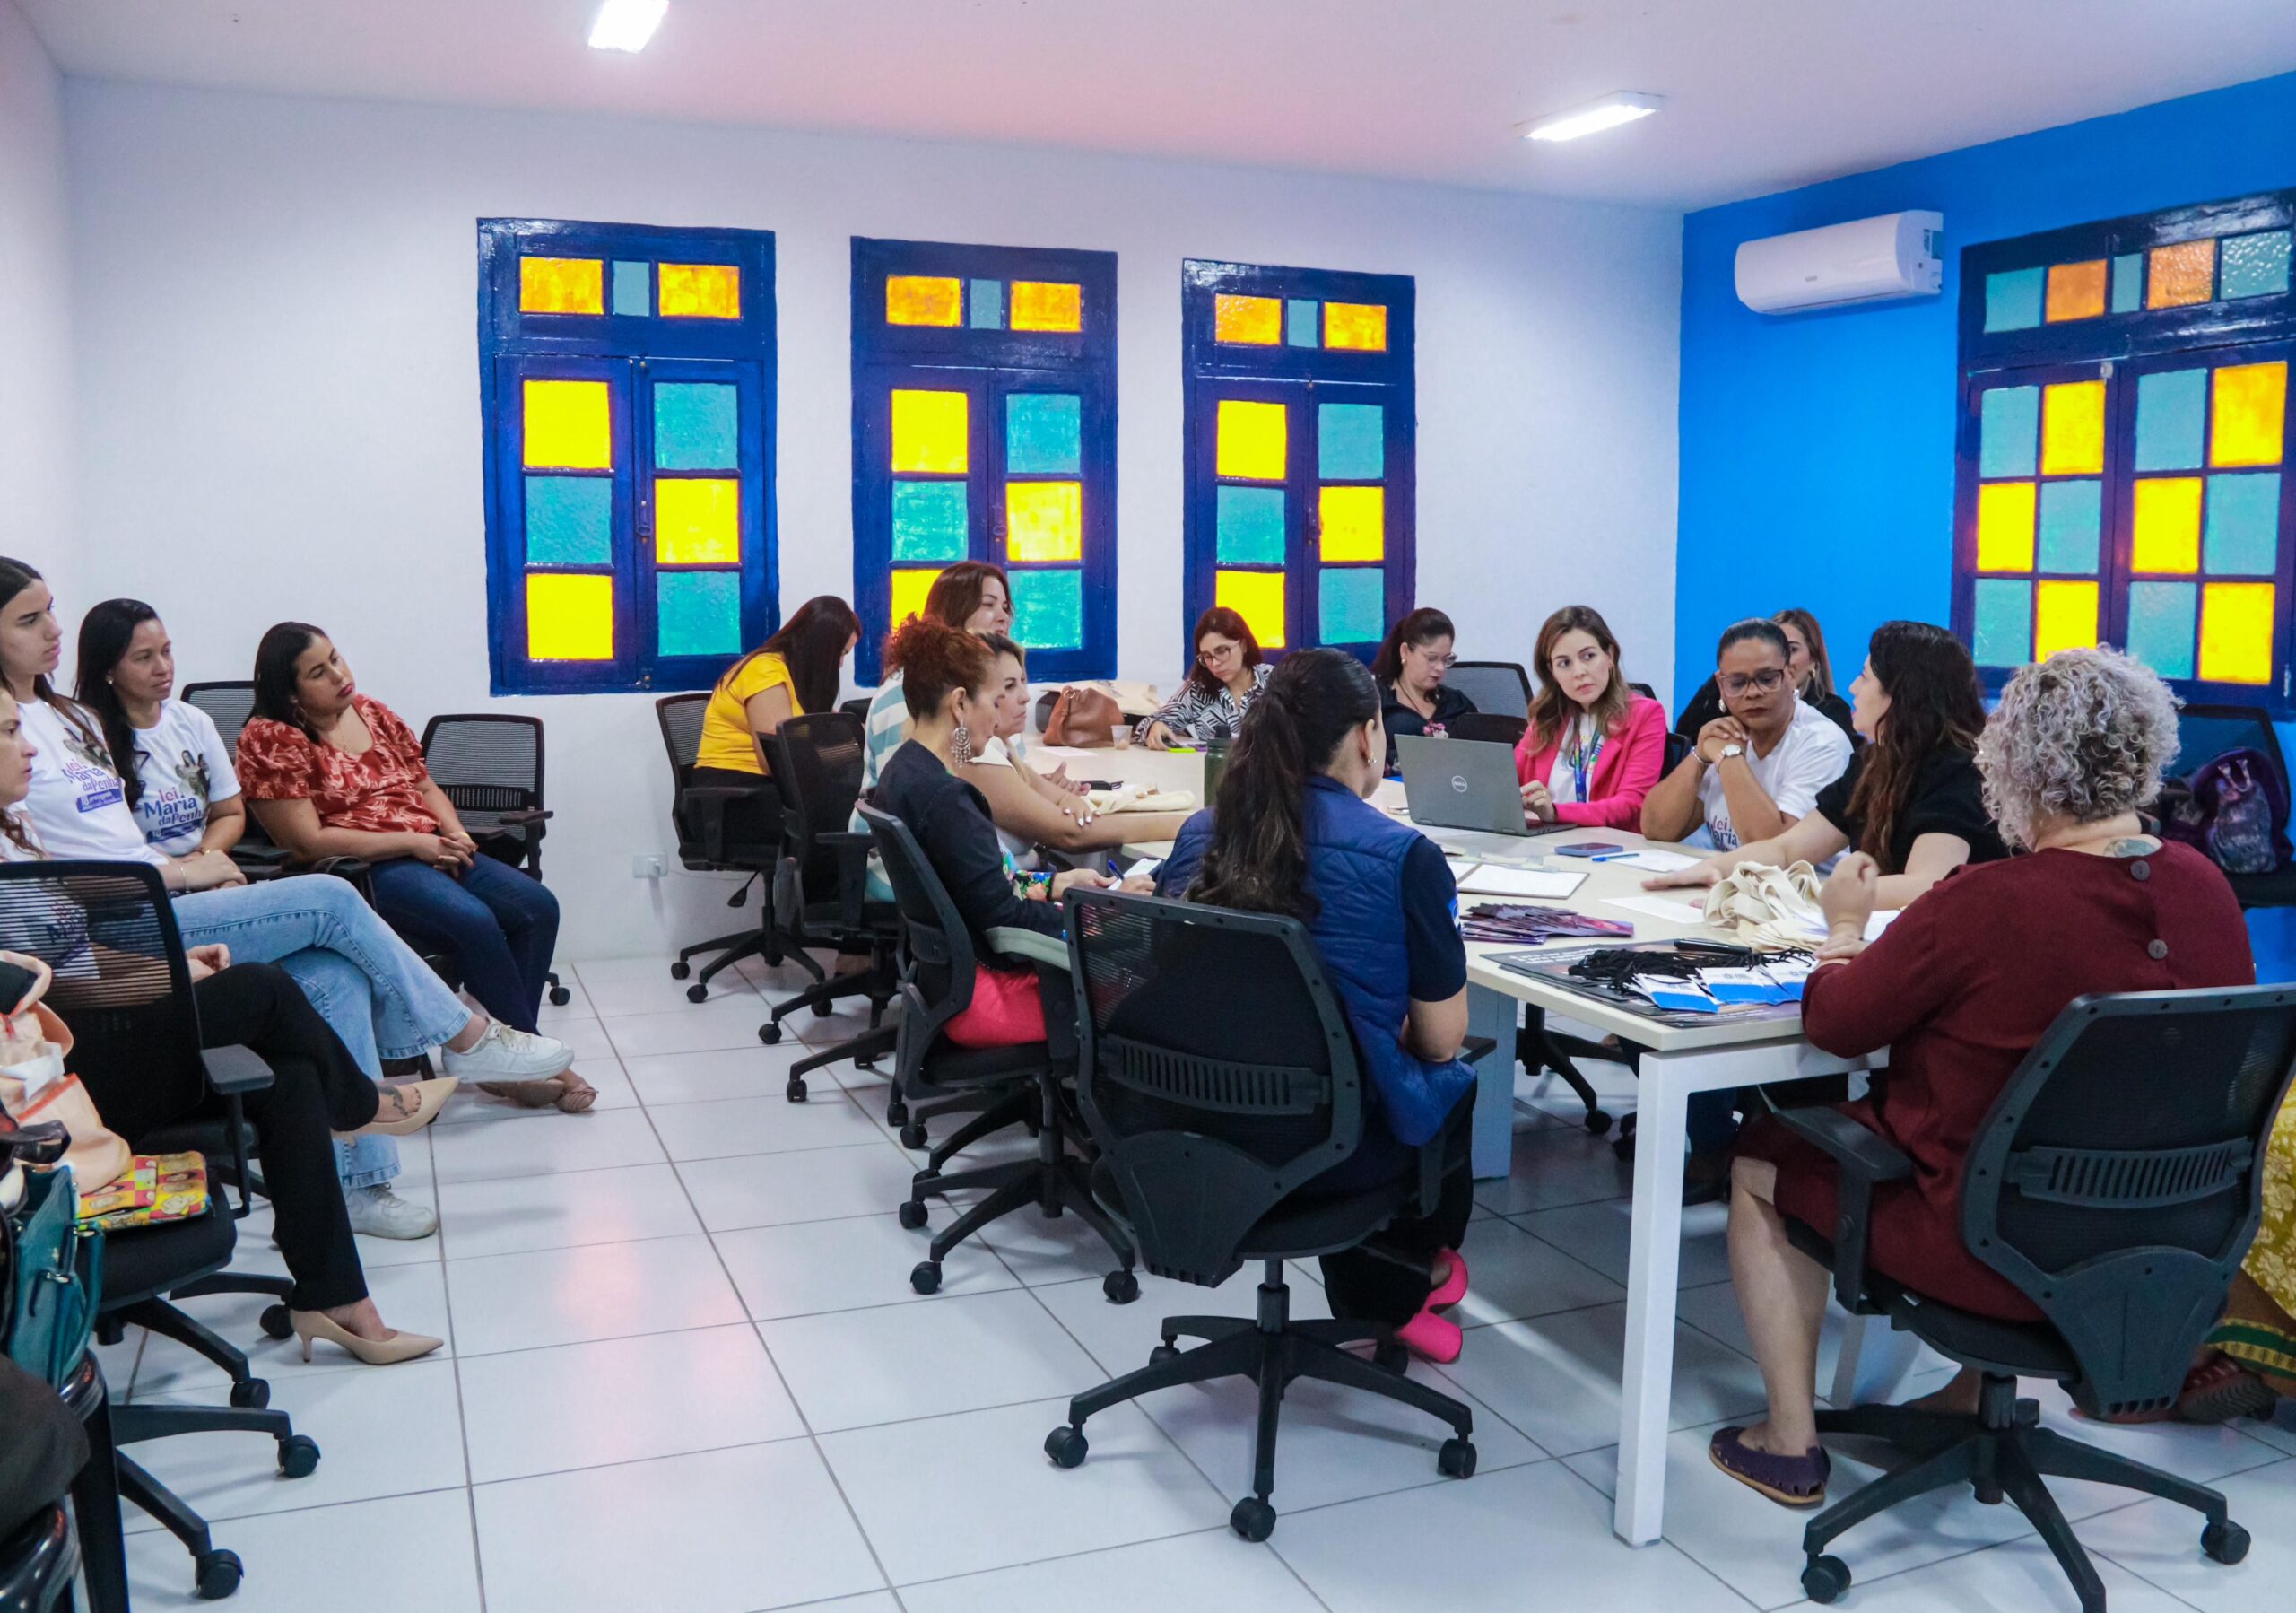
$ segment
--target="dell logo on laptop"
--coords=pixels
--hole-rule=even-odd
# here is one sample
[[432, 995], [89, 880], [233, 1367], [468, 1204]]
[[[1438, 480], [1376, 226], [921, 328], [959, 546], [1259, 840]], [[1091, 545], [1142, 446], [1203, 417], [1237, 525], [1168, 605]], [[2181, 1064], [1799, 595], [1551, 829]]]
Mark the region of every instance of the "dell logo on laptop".
[[1463, 775], [1454, 775], [1450, 778], [1451, 787], [1455, 793], [1465, 795], [1470, 787], [1467, 779]]

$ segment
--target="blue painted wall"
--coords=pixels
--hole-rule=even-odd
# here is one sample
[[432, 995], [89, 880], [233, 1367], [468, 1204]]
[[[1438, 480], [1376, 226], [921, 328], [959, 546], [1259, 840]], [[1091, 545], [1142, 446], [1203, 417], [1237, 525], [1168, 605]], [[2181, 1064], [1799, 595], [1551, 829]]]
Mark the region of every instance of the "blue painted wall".
[[[1688, 215], [1683, 235], [1675, 709], [1710, 669], [1714, 640], [1731, 621], [1797, 604], [1819, 615], [1843, 682], [1855, 671], [1873, 627], [1894, 616], [1949, 620], [1959, 255], [1971, 243], [2296, 183], [2296, 74], [2287, 74]], [[1734, 252], [1742, 240], [1910, 208], [1937, 209], [1944, 215], [1945, 286], [1938, 299], [1821, 314], [1759, 316], [1738, 303], [1732, 285]], [[2267, 977], [2296, 978], [2296, 927], [2279, 913], [2252, 920]]]

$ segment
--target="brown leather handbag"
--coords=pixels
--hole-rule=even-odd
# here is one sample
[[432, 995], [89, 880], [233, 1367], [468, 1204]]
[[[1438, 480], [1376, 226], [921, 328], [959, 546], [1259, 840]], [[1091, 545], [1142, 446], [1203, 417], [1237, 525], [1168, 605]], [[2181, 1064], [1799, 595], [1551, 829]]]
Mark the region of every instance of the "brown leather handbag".
[[1113, 744], [1112, 730], [1119, 726], [1128, 726], [1129, 719], [1116, 698], [1105, 690], [1088, 683], [1065, 686], [1058, 693], [1043, 727], [1044, 742], [1049, 745], [1079, 748], [1110, 748]]

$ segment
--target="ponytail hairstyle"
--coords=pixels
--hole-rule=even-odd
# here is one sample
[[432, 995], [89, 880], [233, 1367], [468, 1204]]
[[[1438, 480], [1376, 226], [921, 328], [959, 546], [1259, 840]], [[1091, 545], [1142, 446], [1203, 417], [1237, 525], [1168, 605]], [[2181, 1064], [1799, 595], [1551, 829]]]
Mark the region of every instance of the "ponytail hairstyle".
[[1554, 677], [1551, 662], [1554, 648], [1561, 638], [1574, 631], [1587, 632], [1613, 660], [1612, 679], [1589, 712], [1598, 733], [1606, 736], [1616, 734], [1634, 695], [1625, 677], [1618, 644], [1601, 615], [1590, 606], [1572, 606], [1555, 611], [1542, 626], [1535, 645], [1536, 672], [1541, 684], [1529, 711], [1534, 753], [1559, 743], [1576, 714], [1577, 708]]
[[1212, 838], [1187, 899], [1213, 905], [1312, 919], [1318, 905], [1306, 888], [1308, 863], [1302, 800], [1309, 778], [1325, 772], [1348, 733], [1378, 719], [1382, 708], [1378, 686], [1362, 662], [1337, 649], [1319, 648], [1294, 651], [1279, 663], [1248, 714], [1220, 781]]
[[1771, 620], [1781, 626], [1790, 626], [1801, 634], [1808, 651], [1811, 668], [1799, 692], [1805, 700], [1813, 702], [1837, 693], [1831, 661], [1819, 622], [1812, 612], [1796, 606], [1779, 611]]
[[321, 743], [320, 737], [303, 714], [296, 695], [296, 663], [313, 642], [326, 636], [321, 629], [309, 623], [291, 621], [278, 623], [267, 630], [259, 641], [253, 670], [253, 715], [294, 727], [315, 743]]
[[1439, 639], [1456, 639], [1453, 623], [1446, 614], [1431, 607], [1420, 607], [1405, 615], [1392, 626], [1376, 653], [1370, 667], [1375, 682], [1383, 689], [1398, 683], [1402, 668], [1402, 649], [1406, 644], [1418, 648]]
[[805, 601], [764, 644], [740, 658], [721, 676], [717, 686], [723, 690], [750, 661], [763, 653], [778, 654], [786, 663], [797, 707], [804, 713], [816, 714], [833, 710], [842, 682], [842, 665], [847, 645], [859, 635], [859, 618], [847, 602], [837, 596], [819, 596]]
[[995, 665], [989, 647], [977, 635], [949, 625], [928, 615], [912, 617], [894, 633], [891, 645], [902, 669], [904, 698], [912, 720], [932, 717], [952, 690], [961, 689], [975, 696], [985, 698]]
[[1858, 849], [1874, 857], [1886, 875], [1903, 871], [1891, 862], [1890, 849], [1897, 822], [1907, 806], [1919, 765], [1933, 753], [1951, 750], [1974, 755], [1987, 720], [1979, 682], [1969, 650], [1948, 630], [1928, 623], [1899, 620], [1885, 623], [1871, 636], [1868, 655], [1874, 675], [1890, 699], [1847, 808], [1852, 817], [1863, 816], [1865, 829]]
[[[36, 675], [33, 680], [34, 697], [55, 711], [72, 728], [91, 751], [100, 754], [105, 750], [102, 733], [83, 708], [57, 691], [47, 675]], [[4, 610], [35, 582], [45, 581], [41, 574], [27, 562], [0, 555], [0, 612]]]
[[103, 601], [90, 609], [80, 626], [76, 649], [75, 699], [94, 716], [124, 787], [126, 804], [133, 810], [139, 803], [144, 786], [135, 763], [136, 741], [124, 705], [110, 679], [114, 670], [126, 654], [135, 631], [145, 622], [158, 620], [156, 609], [145, 602], [124, 597]]

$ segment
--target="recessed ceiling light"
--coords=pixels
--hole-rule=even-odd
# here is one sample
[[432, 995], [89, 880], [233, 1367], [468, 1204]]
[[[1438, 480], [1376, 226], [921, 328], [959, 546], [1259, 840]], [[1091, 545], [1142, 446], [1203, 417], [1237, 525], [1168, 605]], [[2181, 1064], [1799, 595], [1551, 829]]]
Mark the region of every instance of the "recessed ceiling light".
[[1594, 101], [1518, 127], [1525, 139], [1542, 142], [1570, 141], [1641, 119], [1661, 109], [1663, 97], [1638, 92], [1616, 92]]
[[650, 39], [665, 16], [669, 0], [604, 0], [587, 39], [590, 48], [634, 53], [642, 49]]

